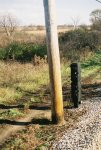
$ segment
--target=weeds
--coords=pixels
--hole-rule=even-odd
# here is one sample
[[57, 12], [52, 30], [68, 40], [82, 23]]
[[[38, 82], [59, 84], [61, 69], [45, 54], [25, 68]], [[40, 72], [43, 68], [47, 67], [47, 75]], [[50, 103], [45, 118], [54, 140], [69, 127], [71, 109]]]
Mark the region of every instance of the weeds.
[[[17, 100], [24, 99], [22, 98], [27, 99], [31, 102], [36, 102], [42, 100], [44, 93], [45, 88], [49, 85], [49, 81], [48, 68], [47, 64], [45, 64], [37, 66], [32, 66], [34, 65], [30, 63], [20, 64], [22, 63], [12, 62], [8, 63], [2, 62], [0, 62], [0, 103], [9, 104], [14, 104], [18, 103]], [[97, 52], [81, 64], [82, 70], [82, 78], [88, 77], [92, 74], [96, 73], [101, 67], [101, 52]], [[61, 65], [62, 79], [62, 84], [65, 85], [70, 85], [70, 69], [69, 64], [63, 62]], [[34, 97], [34, 95], [32, 95], [29, 93], [33, 93], [37, 92], [38, 90], [38, 95], [40, 95], [40, 99], [39, 97]], [[28, 93], [31, 95], [28, 96], [27, 92]], [[28, 101], [27, 102], [28, 104]]]
[[8, 109], [10, 110], [6, 110], [0, 113], [0, 119], [9, 119], [7, 118], [12, 119], [13, 119], [17, 118], [22, 117], [24, 116], [23, 111], [16, 109]]
[[[44, 93], [49, 84], [48, 67], [46, 64], [37, 66], [34, 66], [30, 63], [23, 64], [15, 62], [11, 63], [0, 62], [0, 103], [7, 104], [20, 104], [18, 103], [25, 104], [26, 106], [30, 103], [31, 104], [35, 103], [42, 102], [44, 97]], [[72, 123], [74, 124], [75, 121], [77, 121], [78, 117], [84, 113], [85, 113], [85, 109], [84, 108], [83, 112], [79, 112], [79, 114], [75, 114], [75, 110], [74, 113], [67, 110], [66, 109], [65, 118], [68, 122], [66, 126], [59, 127], [59, 128], [55, 126], [48, 123], [48, 125], [42, 125], [43, 122], [44, 124], [43, 118], [37, 121], [36, 125], [31, 125], [29, 126], [24, 130], [18, 133], [11, 138], [8, 142], [3, 145], [2, 150], [9, 149], [21, 149], [25, 150], [30, 148], [31, 149], [48, 149], [52, 140], [56, 137], [63, 131], [68, 129], [71, 121], [69, 119], [73, 119]], [[88, 79], [91, 83], [94, 82], [101, 82], [101, 53], [99, 52], [93, 55], [84, 62], [83, 61], [81, 65], [82, 67], [82, 79]], [[22, 110], [18, 109], [12, 109], [0, 112], [1, 119], [6, 119], [7, 117], [10, 118], [23, 117], [24, 113]], [[62, 84], [66, 86], [71, 84], [70, 83], [70, 69], [69, 64], [63, 62], [61, 66], [62, 74]], [[37, 93], [38, 95], [36, 98], [33, 93]], [[68, 103], [69, 107], [72, 104]]]
[[27, 92], [34, 92], [41, 88], [40, 87], [44, 85], [48, 85], [49, 84], [49, 80], [48, 73], [47, 65], [39, 66], [36, 67], [31, 64], [32, 63], [26, 64], [21, 64], [16, 62], [14, 63], [8, 63], [0, 62], [0, 86], [1, 84], [0, 91], [0, 103], [13, 104], [19, 99], [23, 97], [26, 91]]
[[82, 63], [82, 68], [87, 68], [91, 67], [89, 68], [94, 67], [100, 67], [101, 65], [101, 51], [97, 51], [97, 52], [92, 55], [94, 56], [92, 56], [86, 60], [86, 61]]

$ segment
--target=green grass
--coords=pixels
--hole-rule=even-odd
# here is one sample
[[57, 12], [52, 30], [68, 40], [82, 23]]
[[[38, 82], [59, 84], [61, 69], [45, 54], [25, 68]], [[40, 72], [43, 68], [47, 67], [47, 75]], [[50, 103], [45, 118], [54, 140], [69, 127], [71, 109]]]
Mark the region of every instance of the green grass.
[[68, 66], [71, 66], [67, 63], [62, 63], [61, 66], [61, 71], [62, 81], [62, 85], [65, 85], [70, 84], [70, 67]]
[[0, 104], [9, 104], [7, 105], [12, 104], [14, 104], [16, 101], [17, 100], [21, 98], [23, 94], [21, 92], [17, 91], [13, 88], [5, 87], [0, 87]]
[[97, 52], [92, 55], [94, 56], [92, 56], [86, 60], [86, 61], [81, 64], [82, 72], [82, 76], [83, 80], [85, 78], [91, 78], [89, 77], [93, 76], [93, 80], [96, 82], [97, 82], [101, 81], [101, 51], [97, 51]]
[[10, 110], [1, 111], [0, 114], [0, 119], [9, 119], [7, 118], [12, 119], [13, 119], [21, 117], [25, 116], [24, 115], [23, 111], [18, 109], [8, 109]]
[[86, 60], [86, 61], [82, 63], [82, 68], [86, 68], [99, 67], [101, 66], [101, 51], [99, 50], [100, 51], [95, 51], [97, 52], [92, 55], [94, 56], [92, 56]]

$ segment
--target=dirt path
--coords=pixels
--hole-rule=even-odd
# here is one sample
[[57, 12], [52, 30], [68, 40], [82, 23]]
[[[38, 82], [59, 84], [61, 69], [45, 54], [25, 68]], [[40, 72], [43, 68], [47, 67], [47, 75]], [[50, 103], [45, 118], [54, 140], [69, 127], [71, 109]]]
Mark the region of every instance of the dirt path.
[[37, 117], [38, 119], [39, 116], [43, 116], [45, 118], [50, 118], [50, 113], [51, 115], [50, 110], [30, 110], [29, 114], [28, 114], [25, 118], [14, 121], [13, 120], [13, 124], [9, 125], [9, 126], [4, 128], [0, 134], [0, 144], [4, 143], [10, 136], [20, 130], [24, 129], [25, 127], [26, 126], [31, 124], [32, 119]]
[[[41, 107], [38, 107], [38, 109], [33, 108], [29, 108], [32, 110], [29, 110], [29, 112], [26, 117], [15, 121], [11, 121], [11, 123], [7, 123], [8, 125], [9, 126], [5, 127], [1, 130], [0, 131], [0, 145], [6, 141], [14, 134], [18, 131], [23, 129], [27, 126], [33, 124], [33, 118], [35, 118], [35, 119], [40, 117], [41, 118], [50, 118], [51, 113], [49, 109], [48, 108], [49, 107], [44, 107], [47, 109], [42, 110], [44, 109], [41, 109]], [[96, 97], [101, 90], [101, 86], [100, 85], [94, 88], [94, 89], [92, 88], [94, 90], [95, 94], [95, 96], [91, 96], [94, 97], [95, 100], [96, 98]], [[86, 99], [87, 96], [87, 100], [88, 99], [87, 95], [85, 93], [87, 93], [87, 91], [85, 91], [84, 95]], [[81, 107], [80, 105], [79, 109], [73, 110], [71, 111], [78, 111]], [[91, 89], [90, 90], [88, 89], [87, 89], [89, 94], [90, 93], [91, 93]], [[101, 99], [101, 93], [100, 95], [100, 101]], [[99, 110], [101, 109], [99, 106]], [[88, 105], [87, 105], [88, 107], [90, 106]], [[36, 124], [38, 124], [37, 122]], [[90, 94], [89, 95], [90, 97]], [[5, 124], [6, 126], [6, 123]]]

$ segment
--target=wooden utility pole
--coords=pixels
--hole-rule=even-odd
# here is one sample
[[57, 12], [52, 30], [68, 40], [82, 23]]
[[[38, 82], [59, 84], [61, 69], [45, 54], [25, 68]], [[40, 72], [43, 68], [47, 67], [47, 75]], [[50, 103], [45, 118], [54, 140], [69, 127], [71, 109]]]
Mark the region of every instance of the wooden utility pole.
[[48, 60], [49, 66], [50, 82], [51, 86], [52, 104], [52, 122], [56, 124], [62, 124], [64, 123], [64, 119], [63, 104], [62, 93], [61, 78], [60, 63], [59, 48], [58, 39], [57, 30], [56, 19], [55, 4], [55, 0], [43, 0], [44, 4], [45, 19], [46, 27], [47, 44], [47, 48]]

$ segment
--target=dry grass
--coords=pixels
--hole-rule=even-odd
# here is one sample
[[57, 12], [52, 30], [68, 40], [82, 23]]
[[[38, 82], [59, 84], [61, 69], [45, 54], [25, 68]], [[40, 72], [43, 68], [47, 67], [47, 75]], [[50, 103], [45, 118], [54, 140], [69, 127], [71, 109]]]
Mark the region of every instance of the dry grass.
[[[14, 35], [13, 40], [20, 43], [34, 43], [32, 44], [36, 43], [41, 44], [44, 42], [45, 42], [45, 34], [43, 33], [41, 33], [37, 31], [33, 32], [35, 31], [27, 31], [29, 32], [25, 31], [23, 32], [15, 32]], [[5, 33], [0, 33], [0, 48], [7, 46], [9, 43], [8, 37], [7, 37]]]
[[[27, 63], [23, 64], [16, 62], [8, 62], [6, 63], [1, 61], [0, 64], [0, 103], [19, 103], [20, 98], [21, 99], [25, 99], [27, 103], [31, 101], [39, 101], [40, 97], [35, 98], [33, 95], [27, 96], [26, 93], [33, 93], [37, 92], [40, 96], [41, 94], [41, 99], [42, 101], [42, 96], [45, 89], [49, 84], [49, 77], [48, 70], [48, 66], [47, 64], [43, 64], [38, 66], [33, 66], [33, 64], [31, 63]], [[100, 70], [101, 67], [98, 65], [94, 65], [83, 68], [82, 69], [82, 79], [88, 78], [93, 74], [95, 74], [94, 79], [91, 79], [95, 82], [97, 82], [101, 81], [100, 79], [101, 75]], [[71, 64], [66, 62], [61, 64], [62, 80], [62, 84], [68, 86], [66, 85], [70, 85], [70, 68], [69, 65]], [[98, 59], [98, 60], [95, 61], [99, 61], [100, 57], [100, 55]]]
[[[41, 92], [38, 94], [42, 94], [43, 90], [45, 90], [46, 86], [49, 85], [48, 67], [47, 64], [37, 66], [33, 66], [33, 64], [29, 63], [22, 64], [17, 62], [8, 62], [6, 63], [1, 61], [0, 64], [0, 104], [18, 104], [20, 103], [24, 104], [28, 104], [31, 100], [33, 103], [39, 101], [39, 95], [36, 100], [33, 95], [25, 95], [26, 92], [30, 93], [37, 92], [35, 91]], [[68, 109], [65, 115], [65, 119], [67, 118], [67, 124], [68, 125], [57, 128], [59, 127], [52, 125], [50, 125], [48, 121], [48, 125], [41, 125], [41, 123], [44, 123], [43, 115], [41, 116], [37, 119], [35, 120], [40, 120], [39, 125], [33, 125], [29, 126], [24, 130], [18, 133], [11, 138], [9, 142], [5, 143], [2, 148], [2, 150], [4, 150], [3, 147], [6, 149], [6, 148], [11, 149], [9, 148], [16, 149], [28, 149], [30, 146], [30, 149], [37, 149], [48, 148], [49, 145], [50, 147], [50, 142], [57, 136], [65, 129], [67, 130], [68, 128], [74, 124], [74, 121], [77, 121], [79, 116], [83, 115], [84, 112], [85, 114], [85, 109], [77, 115], [74, 110], [74, 112], [70, 113]], [[88, 60], [85, 64], [89, 62], [89, 63], [88, 67], [84, 67], [82, 70], [82, 75], [83, 79], [87, 77], [91, 84], [95, 82], [99, 82], [99, 79], [101, 79], [101, 68], [99, 64], [92, 64], [92, 67], [89, 61]], [[22, 118], [23, 114], [26, 114], [21, 110], [15, 109], [11, 109], [3, 112], [0, 112], [0, 117], [4, 119], [7, 118], [14, 119], [21, 116]], [[69, 63], [62, 63], [61, 67], [62, 73], [62, 83], [66, 85], [70, 85], [70, 70]], [[100, 62], [97, 60], [101, 60], [100, 57], [101, 56], [99, 53], [99, 58], [95, 61]], [[93, 79], [89, 77], [93, 75]], [[22, 97], [23, 99], [24, 97], [23, 101], [21, 102]], [[27, 101], [24, 101], [25, 97]], [[88, 91], [89, 93], [92, 91]], [[69, 117], [70, 119], [69, 121], [68, 119]], [[73, 124], [69, 123], [72, 122]]]
[[[28, 42], [37, 43], [35, 42], [40, 43], [46, 42], [45, 41], [45, 37], [46, 33], [45, 29], [41, 30], [32, 30], [26, 31], [28, 30], [23, 31], [19, 31], [19, 30], [14, 33], [14, 41], [22, 42], [26, 42], [24, 43]], [[5, 47], [8, 43], [8, 39], [5, 33], [4, 32], [0, 32], [0, 47]], [[58, 29], [58, 33], [64, 33], [69, 31], [70, 30], [72, 29], [64, 28], [62, 29]]]
[[[47, 86], [49, 84], [48, 69], [47, 64], [42, 65], [38, 66], [33, 66], [33, 64], [29, 63], [22, 64], [17, 62], [4, 62], [0, 61], [0, 104], [7, 105], [25, 105], [25, 107], [30, 104], [43, 101], [44, 99], [43, 100], [42, 90], [41, 90], [43, 86]], [[4, 110], [3, 113], [1, 109], [0, 112], [0, 118], [8, 118], [6, 119], [21, 117], [26, 114], [26, 111], [24, 110], [21, 111], [19, 108], [17, 109]], [[37, 93], [35, 92], [40, 91], [38, 95], [39, 96], [37, 96], [32, 93]]]
[[[26, 63], [22, 64], [17, 62], [7, 62], [0, 61], [0, 104], [14, 104], [18, 105], [19, 104], [23, 104], [28, 105], [33, 103], [34, 102], [42, 102], [43, 100], [50, 99], [49, 95], [46, 97], [44, 97], [45, 89], [46, 91], [49, 86], [49, 82], [48, 65], [46, 64], [35, 66], [31, 63]], [[86, 80], [89, 84], [89, 82], [97, 83], [101, 82], [101, 68], [99, 64], [97, 65], [89, 64], [89, 66], [85, 68], [82, 68], [82, 81]], [[66, 86], [70, 86], [71, 82], [70, 77], [70, 63], [64, 62], [62, 62], [61, 66], [62, 80], [62, 84]], [[99, 62], [100, 56], [100, 54], [97, 54], [97, 58], [96, 62]], [[88, 64], [89, 61], [88, 61], [84, 63], [87, 64]], [[33, 94], [33, 93], [37, 93], [37, 96]], [[91, 63], [93, 61], [92, 59]], [[89, 79], [90, 77], [90, 81]]]
[[47, 64], [41, 65], [36, 67], [32, 65], [34, 64], [29, 63], [23, 64], [15, 62], [6, 63], [4, 62], [0, 62], [0, 95], [0, 104], [1, 102], [5, 102], [7, 103], [9, 102], [13, 102], [17, 99], [21, 98], [23, 96], [24, 92], [25, 91], [30, 92], [34, 92], [41, 88], [40, 87], [44, 85], [48, 85], [49, 83], [48, 71]]
[[[43, 29], [44, 30], [39, 30], [29, 31], [25, 31], [25, 33], [30, 34], [36, 35], [45, 36], [46, 31]], [[62, 29], [58, 29], [58, 33], [64, 33], [69, 31], [72, 30], [68, 28], [64, 28]]]
[[55, 138], [59, 138], [63, 135], [64, 131], [68, 130], [71, 127], [78, 121], [80, 116], [83, 116], [86, 112], [86, 108], [85, 110], [84, 108], [80, 110], [75, 112], [75, 110], [65, 110], [65, 116], [66, 124], [62, 126], [58, 126], [51, 124], [51, 122], [46, 118], [43, 119], [43, 114], [38, 117], [34, 118], [31, 125], [28, 126], [23, 130], [19, 132], [12, 136], [10, 140], [9, 140], [1, 146], [1, 150], [3, 150], [3, 146], [5, 149], [9, 149], [12, 148], [12, 150], [18, 149], [20, 150], [20, 149], [24, 150], [28, 149], [33, 150], [44, 150], [50, 149], [51, 143]]
[[[31, 101], [40, 101], [38, 100], [40, 97], [35, 98], [33, 95], [31, 95], [27, 97], [26, 93], [34, 93], [38, 91], [39, 96], [42, 96], [46, 86], [46, 88], [47, 88], [49, 84], [49, 80], [48, 65], [46, 64], [35, 66], [31, 63], [26, 63], [22, 64], [17, 62], [7, 62], [0, 61], [0, 103], [9, 104], [15, 104], [19, 103], [19, 100], [22, 99], [28, 100], [27, 103]], [[63, 63], [61, 64], [62, 82], [63, 84], [67, 84], [70, 83], [70, 69], [68, 64]]]

